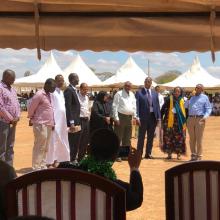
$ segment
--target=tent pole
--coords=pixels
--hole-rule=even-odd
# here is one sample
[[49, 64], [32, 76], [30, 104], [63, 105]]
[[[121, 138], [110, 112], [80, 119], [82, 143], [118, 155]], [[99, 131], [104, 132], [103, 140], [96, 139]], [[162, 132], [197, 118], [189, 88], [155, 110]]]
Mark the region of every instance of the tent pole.
[[148, 77], [150, 77], [150, 60], [148, 58]]
[[38, 59], [41, 60], [40, 42], [39, 29], [39, 16], [40, 18], [39, 11], [39, 5], [37, 1], [38, 0], [35, 0], [34, 5], [34, 12], [35, 28], [35, 37], [36, 41], [37, 53]]

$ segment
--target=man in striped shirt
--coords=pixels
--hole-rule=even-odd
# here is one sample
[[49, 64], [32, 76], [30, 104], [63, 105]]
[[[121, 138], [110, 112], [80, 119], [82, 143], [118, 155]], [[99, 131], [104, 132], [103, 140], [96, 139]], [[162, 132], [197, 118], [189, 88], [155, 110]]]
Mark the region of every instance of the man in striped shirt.
[[3, 72], [2, 82], [1, 80], [0, 85], [0, 160], [6, 161], [9, 165], [13, 165], [13, 160], [14, 152], [13, 148], [14, 146], [15, 136], [16, 126], [20, 116], [20, 106], [17, 97], [16, 90], [11, 87], [15, 80], [15, 72], [11, 70], [8, 69]]

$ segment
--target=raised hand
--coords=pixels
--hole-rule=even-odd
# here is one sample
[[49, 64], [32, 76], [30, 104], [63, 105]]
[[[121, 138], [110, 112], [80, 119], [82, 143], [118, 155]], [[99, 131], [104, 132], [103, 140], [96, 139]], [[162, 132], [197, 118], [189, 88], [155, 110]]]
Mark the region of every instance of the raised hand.
[[128, 158], [128, 163], [130, 167], [130, 169], [138, 169], [140, 165], [142, 157], [142, 152], [139, 150], [134, 149], [136, 148], [131, 148], [130, 151]]

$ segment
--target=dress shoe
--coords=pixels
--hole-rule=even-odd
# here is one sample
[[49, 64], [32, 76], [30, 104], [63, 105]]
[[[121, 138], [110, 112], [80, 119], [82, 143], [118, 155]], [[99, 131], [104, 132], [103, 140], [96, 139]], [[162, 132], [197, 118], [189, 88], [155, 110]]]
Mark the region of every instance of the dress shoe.
[[202, 156], [197, 156], [197, 160], [199, 161], [202, 160]]
[[145, 157], [143, 158], [148, 159], [153, 159], [155, 158], [151, 155], [145, 155]]
[[197, 161], [197, 155], [191, 155], [191, 160], [189, 161]]
[[172, 155], [171, 154], [167, 154], [169, 155], [165, 158], [168, 160], [171, 160], [172, 159]]

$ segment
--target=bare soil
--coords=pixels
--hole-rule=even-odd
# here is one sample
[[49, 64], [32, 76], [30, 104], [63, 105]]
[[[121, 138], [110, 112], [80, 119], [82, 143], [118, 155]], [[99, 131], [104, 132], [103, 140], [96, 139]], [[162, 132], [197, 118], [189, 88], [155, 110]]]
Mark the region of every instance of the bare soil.
[[[134, 211], [127, 213], [127, 220], [165, 220], [165, 208], [164, 175], [165, 171], [170, 168], [177, 165], [189, 160], [190, 158], [190, 151], [189, 147], [188, 138], [187, 139], [187, 155], [179, 161], [177, 159], [169, 160], [169, 161], [165, 159], [166, 155], [159, 150], [157, 138], [154, 142], [153, 155], [157, 158], [153, 160], [148, 160], [144, 159], [141, 163], [140, 170], [142, 175], [144, 187], [144, 200], [142, 206], [138, 209]], [[29, 127], [28, 124], [27, 113], [23, 112], [19, 123], [17, 127], [16, 135], [15, 152], [15, 160], [14, 164], [18, 175], [21, 175], [31, 170], [31, 165], [33, 141], [34, 141], [33, 136], [32, 127]], [[220, 117], [211, 117], [207, 119], [203, 142], [204, 155], [203, 159], [208, 160], [220, 160]], [[119, 178], [125, 181], [129, 181], [129, 167], [127, 161], [117, 162], [114, 165], [118, 178]], [[133, 146], [136, 147], [136, 140], [137, 139], [133, 138]], [[173, 157], [177, 157], [174, 154]]]

